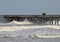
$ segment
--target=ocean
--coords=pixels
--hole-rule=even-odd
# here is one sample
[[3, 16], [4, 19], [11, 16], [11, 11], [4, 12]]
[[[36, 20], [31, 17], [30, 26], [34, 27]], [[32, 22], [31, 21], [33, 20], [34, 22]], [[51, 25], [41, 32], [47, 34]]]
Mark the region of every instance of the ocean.
[[[52, 27], [50, 25], [48, 26], [48, 25], [46, 25], [44, 26], [44, 25], [32, 25], [32, 24], [28, 24], [25, 22], [25, 24], [22, 24], [22, 21], [20, 25], [19, 24], [17, 25], [17, 24], [11, 24], [11, 23], [8, 23], [8, 24], [0, 24], [0, 42], [60, 42], [60, 28], [59, 28], [60, 26], [57, 27], [57, 26], [54, 25], [54, 26], [52, 26]], [[17, 22], [16, 22], [17, 23]], [[2, 26], [3, 25], [3, 26]], [[50, 27], [51, 27], [51, 28]]]
[[22, 30], [10, 31], [4, 31], [0, 32], [0, 42], [60, 42], [60, 38], [59, 37], [57, 38], [40, 38], [34, 37], [36, 38], [31, 37], [31, 35], [40, 34], [50, 34], [48, 35], [55, 34], [60, 35], [60, 30], [58, 29], [45, 28], [39, 28], [35, 29], [30, 29]]
[[0, 42], [60, 42], [60, 39], [58, 38], [52, 38], [46, 39], [48, 38], [42, 39], [44, 38], [36, 39], [29, 39], [23, 38], [23, 39], [18, 37], [16, 38], [0, 38]]

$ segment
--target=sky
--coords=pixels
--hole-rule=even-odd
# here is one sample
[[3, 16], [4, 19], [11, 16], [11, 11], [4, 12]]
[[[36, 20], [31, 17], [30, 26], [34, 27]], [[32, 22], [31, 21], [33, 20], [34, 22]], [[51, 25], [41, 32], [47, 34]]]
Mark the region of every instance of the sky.
[[40, 15], [45, 12], [46, 14], [51, 15], [53, 14], [54, 15], [60, 14], [60, 0], [0, 0], [0, 15], [6, 15], [6, 14], [10, 15], [14, 14], [12, 15]]

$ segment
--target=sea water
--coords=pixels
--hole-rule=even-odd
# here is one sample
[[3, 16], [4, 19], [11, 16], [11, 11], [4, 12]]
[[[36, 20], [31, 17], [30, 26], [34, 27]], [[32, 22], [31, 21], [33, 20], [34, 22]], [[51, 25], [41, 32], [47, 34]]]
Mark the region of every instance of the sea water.
[[35, 38], [29, 37], [30, 35], [41, 34], [55, 34], [60, 35], [60, 30], [59, 29], [55, 29], [45, 28], [38, 28], [36, 29], [30, 29], [22, 30], [10, 31], [6, 31], [8, 32], [4, 31], [0, 32], [0, 42], [60, 42], [60, 38]]
[[[8, 23], [7, 25], [4, 25], [7, 30], [7, 31], [0, 31], [0, 42], [60, 42], [60, 36], [55, 38], [53, 36], [52, 38], [40, 38], [40, 37], [36, 37], [36, 36], [34, 36], [35, 35], [37, 34], [38, 35], [42, 34], [42, 35], [56, 35], [57, 36], [57, 35], [60, 35], [60, 29], [54, 29], [54, 28], [46, 28], [45, 26], [44, 28], [38, 28], [38, 27], [34, 27], [33, 29], [32, 25], [30, 25], [30, 26], [28, 25], [29, 26], [28, 29], [20, 29], [21, 25], [16, 27], [16, 25], [15, 24], [12, 24], [12, 25]], [[13, 30], [13, 31], [8, 31], [8, 29], [6, 27], [10, 28], [10, 27], [13, 27], [14, 26], [14, 28], [13, 28], [14, 29], [14, 28], [19, 28], [17, 30]], [[22, 24], [25, 27], [27, 28], [27, 25], [24, 24], [24, 25]], [[36, 26], [36, 25], [33, 25], [33, 26]], [[0, 29], [1, 30], [3, 26]], [[32, 35], [35, 37], [32, 37]], [[8, 25], [9, 24], [9, 25]], [[10, 26], [9, 26], [10, 25]], [[31, 28], [30, 27], [31, 27]]]

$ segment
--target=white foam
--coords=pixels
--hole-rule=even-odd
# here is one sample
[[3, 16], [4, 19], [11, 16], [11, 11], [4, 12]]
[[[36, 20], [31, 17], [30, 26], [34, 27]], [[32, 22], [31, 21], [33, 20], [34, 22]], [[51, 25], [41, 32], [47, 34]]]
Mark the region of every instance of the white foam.
[[35, 25], [33, 26], [13, 26], [7, 27], [9, 26], [5, 26], [1, 27], [3, 26], [0, 27], [0, 31], [11, 31], [20, 30], [18, 29], [22, 30], [27, 29], [31, 29], [42, 28], [51, 28], [56, 29], [60, 29], [60, 26], [52, 25], [43, 25], [41, 26]]
[[[9, 26], [11, 27], [7, 26], [2, 26], [0, 27], [0, 31], [13, 31], [21, 29], [23, 30], [24, 29], [30, 29], [43, 28], [51, 28], [56, 29], [60, 29], [60, 26], [58, 25], [34, 25], [28, 26], [30, 25], [26, 26], [23, 25], [24, 24], [34, 24], [28, 21], [26, 22], [27, 21], [19, 22], [18, 22], [14, 20], [15, 21], [13, 21], [8, 24], [7, 23], [1, 24], [0, 25], [7, 25], [12, 24], [10, 25], [15, 24], [20, 24], [21, 25], [22, 23], [23, 26]], [[60, 24], [60, 21], [59, 22]]]
[[54, 35], [46, 34], [48, 35], [42, 34], [38, 34], [40, 35], [36, 34], [34, 35], [29, 35], [29, 38], [60, 38], [60, 35]]
[[22, 21], [18, 22], [14, 20], [11, 22], [9, 23], [18, 24], [34, 24], [28, 21], [26, 22], [27, 21], [20, 22]]

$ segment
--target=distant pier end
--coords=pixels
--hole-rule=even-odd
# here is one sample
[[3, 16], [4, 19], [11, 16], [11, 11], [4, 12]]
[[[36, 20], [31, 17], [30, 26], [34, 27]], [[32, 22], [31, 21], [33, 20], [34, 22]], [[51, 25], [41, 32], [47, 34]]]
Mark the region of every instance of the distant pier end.
[[5, 23], [12, 22], [14, 20], [20, 22], [20, 21], [24, 21], [26, 19], [31, 22], [35, 24], [45, 25], [49, 24], [50, 25], [59, 25], [60, 17], [60, 15], [47, 15], [44, 13], [41, 15], [0, 15], [0, 23]]

